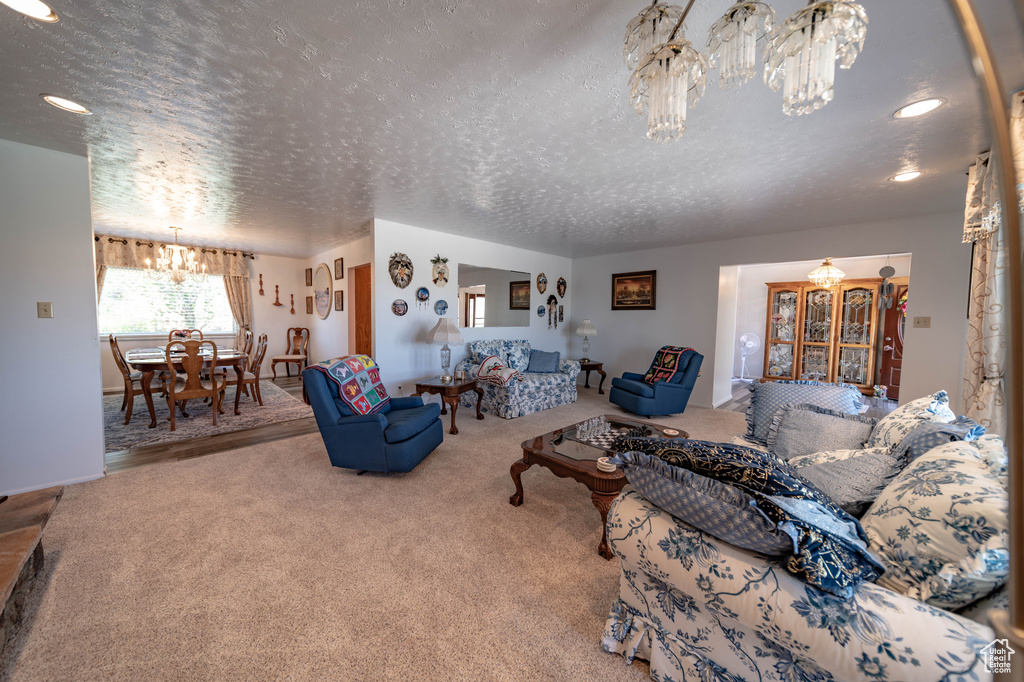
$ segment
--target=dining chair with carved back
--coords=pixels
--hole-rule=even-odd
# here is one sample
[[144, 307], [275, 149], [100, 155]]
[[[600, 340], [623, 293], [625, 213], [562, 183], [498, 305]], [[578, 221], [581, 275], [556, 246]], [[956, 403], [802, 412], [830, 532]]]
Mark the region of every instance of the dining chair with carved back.
[[[224, 378], [214, 374], [210, 380], [204, 380], [202, 376], [205, 363], [210, 361], [210, 366], [217, 366], [217, 347], [214, 341], [189, 339], [184, 341], [172, 341], [166, 345], [165, 354], [170, 377], [167, 387], [167, 402], [170, 413], [171, 431], [175, 431], [175, 405], [178, 405], [183, 417], [189, 417], [184, 408], [189, 399], [209, 397], [212, 403], [212, 423], [216, 426], [218, 412], [222, 412], [221, 403], [221, 395], [224, 390]], [[203, 347], [210, 347], [211, 356], [205, 358], [201, 353]], [[178, 371], [175, 365], [180, 365], [182, 369]]]
[[[241, 389], [262, 407], [263, 405], [259, 382], [262, 363], [264, 359], [267, 347], [267, 334], [260, 334], [250, 366], [251, 372], [247, 369], [243, 374]], [[238, 376], [228, 376], [226, 382], [226, 386], [238, 385]], [[246, 390], [248, 386], [252, 386], [252, 392], [251, 394]]]
[[271, 357], [273, 377], [276, 380], [276, 364], [285, 362], [286, 368], [286, 373], [290, 378], [290, 364], [295, 363], [301, 379], [301, 370], [306, 366], [309, 337], [310, 332], [308, 328], [289, 327], [287, 331], [287, 345], [285, 354]]
[[120, 350], [115, 334], [110, 334], [108, 340], [115, 363], [124, 380], [124, 398], [122, 403], [121, 410], [126, 411], [125, 424], [129, 424], [133, 410], [134, 396], [143, 394], [144, 390], [141, 384], [141, 372], [131, 370], [127, 364]]
[[203, 339], [203, 332], [198, 329], [186, 329], [175, 329], [170, 331], [168, 335], [168, 342], [177, 341], [181, 341], [190, 339], [202, 341]]
[[[241, 351], [245, 356], [243, 363], [243, 369], [248, 370], [251, 359], [253, 347], [253, 333], [247, 329], [244, 334], [243, 345]], [[230, 380], [229, 367], [217, 367], [209, 370]], [[247, 388], [243, 385], [242, 390], [248, 396]], [[237, 383], [237, 379], [229, 381], [231, 385]], [[207, 375], [203, 378], [209, 378]]]

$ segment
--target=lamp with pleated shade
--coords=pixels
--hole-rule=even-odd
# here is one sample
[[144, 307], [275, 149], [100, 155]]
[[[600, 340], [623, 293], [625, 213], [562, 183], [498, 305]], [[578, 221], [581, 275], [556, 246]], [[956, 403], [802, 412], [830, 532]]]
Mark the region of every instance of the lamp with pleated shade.
[[453, 378], [450, 371], [451, 350], [448, 344], [462, 344], [464, 340], [455, 321], [450, 318], [441, 318], [429, 334], [429, 342], [435, 345], [441, 345], [441, 356], [442, 372], [439, 378], [442, 383], [448, 384], [452, 382]]
[[597, 331], [590, 319], [584, 319], [580, 326], [576, 329], [576, 335], [584, 337], [583, 338], [582, 348], [583, 354], [582, 362], [590, 362], [588, 355], [590, 349], [589, 336], [596, 335]]

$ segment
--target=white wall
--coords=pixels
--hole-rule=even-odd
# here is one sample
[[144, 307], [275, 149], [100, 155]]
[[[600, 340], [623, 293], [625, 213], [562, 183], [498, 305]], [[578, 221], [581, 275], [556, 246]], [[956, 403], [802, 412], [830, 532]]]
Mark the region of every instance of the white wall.
[[[255, 337], [265, 333], [268, 338], [267, 352], [261, 369], [261, 379], [272, 377], [270, 357], [284, 354], [289, 342], [286, 337], [286, 330], [291, 326], [308, 327], [315, 315], [306, 315], [305, 298], [312, 293], [312, 289], [306, 287], [304, 271], [309, 265], [308, 259], [256, 254], [255, 260], [250, 261], [250, 284], [252, 307], [252, 329]], [[275, 306], [275, 286], [279, 286], [279, 299], [282, 306]], [[264, 296], [259, 295], [259, 277], [262, 273]], [[291, 294], [295, 300], [295, 315], [291, 314]], [[285, 365], [278, 365], [279, 374], [285, 375]], [[295, 369], [292, 365], [291, 372], [295, 375]]]
[[[746, 363], [746, 376], [756, 378], [763, 376], [764, 352], [768, 295], [767, 282], [805, 281], [807, 274], [820, 265], [823, 259], [817, 260], [740, 266], [736, 296], [737, 300], [736, 327], [733, 337], [734, 355], [733, 376], [740, 376], [742, 354], [735, 346], [735, 340], [743, 333], [755, 333], [763, 344], [756, 352], [748, 355]], [[886, 264], [887, 255], [858, 258], [833, 258], [832, 263], [846, 274], [846, 279], [877, 278], [879, 270]], [[894, 277], [906, 277], [910, 275], [911, 257], [908, 253], [888, 256], [889, 263], [896, 271]]]
[[[11, 494], [49, 486], [92, 479], [103, 476], [104, 452], [100, 362], [96, 314], [96, 293], [88, 159], [0, 140], [0, 292], [0, 345], [6, 350], [0, 357], [0, 374], [9, 382], [0, 401], [0, 494]], [[53, 302], [53, 319], [37, 319], [36, 301]]]
[[[427, 343], [428, 332], [437, 324], [438, 317], [433, 310], [434, 303], [441, 297], [449, 302], [448, 318], [456, 319], [457, 273], [452, 271], [449, 283], [443, 288], [436, 287], [431, 280], [431, 258], [438, 254], [448, 258], [448, 266], [453, 269], [460, 262], [480, 266], [529, 272], [532, 283], [542, 271], [550, 282], [544, 295], [538, 293], [535, 284], [532, 288], [530, 327], [513, 327], [460, 329], [467, 344], [452, 350], [452, 369], [468, 353], [468, 343], [474, 340], [498, 338], [527, 339], [535, 349], [561, 352], [564, 357], [578, 357], [580, 340], [571, 334], [580, 321], [572, 317], [571, 302], [580, 293], [572, 274], [572, 261], [567, 258], [424, 229], [383, 220], [375, 220], [373, 231], [374, 257], [374, 276], [375, 355], [387, 388], [395, 396], [413, 393], [415, 381], [438, 375], [440, 371], [440, 348]], [[552, 292], [559, 276], [568, 281], [566, 297], [559, 302], [565, 306], [565, 320], [555, 329], [548, 329], [548, 319], [537, 317], [535, 311]], [[404, 289], [398, 289], [391, 281], [387, 265], [393, 252], [403, 252], [411, 258], [414, 268], [413, 282]], [[415, 291], [425, 285], [431, 292], [430, 306], [422, 310], [415, 304]], [[409, 312], [402, 318], [391, 313], [391, 303], [400, 297], [409, 303]]]
[[[907, 310], [910, 316], [931, 316], [930, 329], [907, 329], [900, 398], [909, 400], [943, 388], [949, 392], [954, 405], [959, 405], [966, 326], [967, 289], [970, 269], [970, 247], [961, 244], [962, 214], [952, 213], [714, 242], [578, 259], [572, 263], [576, 275], [574, 309], [580, 317], [590, 317], [599, 333], [592, 341], [591, 357], [605, 363], [605, 370], [614, 377], [625, 371], [645, 371], [658, 347], [669, 343], [694, 347], [705, 356], [701, 377], [697, 382], [690, 402], [703, 407], [722, 402], [714, 391], [715, 377], [727, 379], [732, 375], [735, 335], [722, 337], [723, 347], [718, 349], [719, 284], [722, 266], [860, 256], [878, 253], [880, 245], [895, 253], [912, 253], [914, 294]], [[610, 311], [610, 274], [650, 269], [658, 270], [658, 311]]]
[[[350, 329], [354, 324], [354, 309], [351, 289], [352, 281], [349, 270], [358, 266], [370, 263], [372, 258], [372, 238], [369, 236], [318, 254], [308, 261], [307, 267], [311, 267], [315, 270], [318, 264], [325, 263], [334, 276], [334, 262], [336, 258], [344, 258], [345, 275], [343, 279], [331, 280], [334, 290], [340, 289], [345, 292], [345, 311], [335, 311], [332, 292], [331, 312], [325, 320], [321, 320], [316, 314], [305, 316], [305, 295], [312, 295], [312, 288], [303, 286], [302, 309], [303, 315], [310, 330], [310, 342], [309, 359], [310, 363], [354, 353], [354, 347], [350, 346]], [[304, 285], [304, 272], [301, 277]]]

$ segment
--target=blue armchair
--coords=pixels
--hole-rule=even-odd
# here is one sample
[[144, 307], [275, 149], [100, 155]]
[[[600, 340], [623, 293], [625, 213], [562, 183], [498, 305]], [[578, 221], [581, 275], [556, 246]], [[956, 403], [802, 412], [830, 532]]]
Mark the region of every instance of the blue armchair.
[[613, 379], [609, 399], [611, 403], [618, 405], [628, 411], [641, 416], [675, 414], [684, 412], [701, 367], [704, 356], [689, 348], [678, 357], [680, 368], [669, 381], [656, 381], [650, 384], [643, 381], [644, 374], [629, 372]]
[[390, 472], [409, 472], [443, 442], [443, 427], [440, 418], [440, 405], [433, 403], [425, 405], [420, 397], [391, 398], [389, 404], [380, 412], [367, 415], [355, 415], [339, 396], [321, 372], [307, 367], [302, 373], [304, 386], [321, 434], [333, 466], [367, 471]]

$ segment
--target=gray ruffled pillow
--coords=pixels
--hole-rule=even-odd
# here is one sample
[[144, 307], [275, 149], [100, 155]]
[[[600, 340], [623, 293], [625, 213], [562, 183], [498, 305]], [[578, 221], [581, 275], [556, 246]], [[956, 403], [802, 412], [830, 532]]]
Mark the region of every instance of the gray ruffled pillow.
[[868, 452], [868, 453], [846, 459], [811, 465], [794, 469], [795, 473], [825, 494], [837, 505], [852, 516], [860, 518], [885, 488], [901, 470], [900, 462], [896, 457], [880, 452]]
[[861, 448], [870, 437], [877, 423], [876, 419], [807, 404], [784, 405], [775, 414], [769, 427], [766, 444], [770, 453], [786, 461], [796, 457], [823, 451]]

